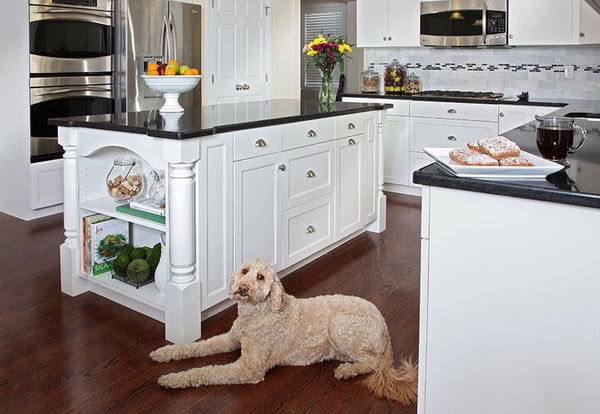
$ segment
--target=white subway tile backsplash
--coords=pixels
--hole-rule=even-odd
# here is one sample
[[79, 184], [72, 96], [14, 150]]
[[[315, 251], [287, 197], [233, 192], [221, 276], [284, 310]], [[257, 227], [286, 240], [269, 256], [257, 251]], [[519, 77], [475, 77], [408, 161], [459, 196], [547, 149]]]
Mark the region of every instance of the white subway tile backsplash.
[[[365, 48], [365, 62], [385, 64], [396, 58], [407, 67], [408, 73], [412, 72], [421, 77], [423, 90], [436, 89], [479, 90], [502, 92], [507, 96], [514, 96], [522, 91], [528, 91], [531, 98], [600, 99], [600, 46], [530, 47], [470, 49], [402, 48]], [[574, 65], [573, 78], [565, 78], [565, 66]]]

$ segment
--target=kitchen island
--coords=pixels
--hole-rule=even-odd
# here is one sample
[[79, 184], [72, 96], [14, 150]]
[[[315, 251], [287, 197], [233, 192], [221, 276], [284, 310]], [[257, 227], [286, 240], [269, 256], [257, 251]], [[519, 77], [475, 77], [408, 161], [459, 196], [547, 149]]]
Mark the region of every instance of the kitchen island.
[[[55, 119], [50, 122], [59, 127], [59, 143], [64, 147], [64, 214], [65, 240], [61, 247], [61, 290], [71, 296], [91, 291], [165, 323], [165, 338], [176, 343], [193, 341], [201, 336], [201, 319], [228, 306], [228, 277], [246, 258], [258, 256], [268, 260], [282, 276], [367, 230], [379, 232], [385, 230], [385, 197], [383, 193], [382, 152], [381, 142], [386, 105], [337, 103], [325, 109], [313, 101], [275, 100], [258, 102], [190, 108], [175, 114], [150, 111]], [[130, 241], [135, 246], [151, 246], [163, 240], [163, 252], [154, 283], [136, 288], [111, 277], [110, 272], [94, 276], [83, 270], [83, 217], [99, 213], [129, 222]], [[166, 224], [117, 211], [118, 204], [108, 196], [106, 178], [115, 157], [134, 156], [143, 176], [148, 177], [151, 171], [165, 172]]]
[[[465, 178], [454, 176], [436, 163], [414, 172], [414, 181], [423, 185], [422, 198], [420, 324], [419, 365], [420, 371], [418, 412], [422, 414], [474, 413], [586, 413], [599, 411], [598, 392], [600, 388], [600, 303], [598, 299], [600, 258], [596, 238], [600, 231], [600, 121], [580, 119], [591, 135], [579, 152], [569, 155], [570, 167], [549, 176], [544, 180], [518, 181]], [[538, 155], [535, 140], [535, 122], [531, 122], [504, 134], [526, 151]], [[560, 109], [554, 114], [561, 115], [576, 112], [600, 112], [598, 102], [581, 102]]]

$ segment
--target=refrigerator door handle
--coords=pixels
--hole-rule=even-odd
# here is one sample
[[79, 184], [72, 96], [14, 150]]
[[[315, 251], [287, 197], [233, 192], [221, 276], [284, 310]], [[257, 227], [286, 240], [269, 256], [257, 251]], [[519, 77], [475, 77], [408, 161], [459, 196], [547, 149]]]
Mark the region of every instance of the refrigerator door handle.
[[175, 20], [172, 14], [170, 12], [169, 15], [169, 25], [170, 45], [171, 49], [170, 50], [171, 54], [170, 59], [177, 60], [178, 56], [177, 51], [177, 40], [176, 33]]
[[168, 61], [168, 52], [169, 54], [168, 45], [168, 28], [167, 17], [165, 14], [163, 17], [163, 22], [161, 31], [160, 42], [162, 61], [161, 63], [167, 63]]

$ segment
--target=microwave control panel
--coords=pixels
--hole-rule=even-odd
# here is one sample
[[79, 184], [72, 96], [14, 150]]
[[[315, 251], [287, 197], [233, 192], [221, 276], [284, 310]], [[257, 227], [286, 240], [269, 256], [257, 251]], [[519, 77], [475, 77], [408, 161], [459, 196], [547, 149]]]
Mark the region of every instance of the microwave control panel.
[[487, 34], [497, 34], [506, 33], [506, 18], [504, 12], [490, 11], [487, 15]]

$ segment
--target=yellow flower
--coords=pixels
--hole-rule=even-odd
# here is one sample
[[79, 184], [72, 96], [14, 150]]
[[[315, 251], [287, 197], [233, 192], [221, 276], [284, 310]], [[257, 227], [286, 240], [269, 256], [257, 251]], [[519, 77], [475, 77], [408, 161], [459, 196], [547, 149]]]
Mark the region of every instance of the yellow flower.
[[307, 55], [309, 56], [313, 56], [317, 54], [318, 52], [314, 50], [310, 49], [307, 51]]
[[327, 42], [326, 38], [321, 35], [320, 35], [316, 37], [313, 42], [310, 43], [314, 44], [322, 44], [327, 43]]

